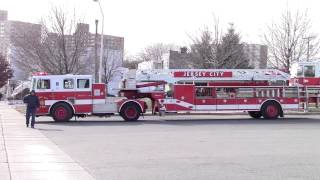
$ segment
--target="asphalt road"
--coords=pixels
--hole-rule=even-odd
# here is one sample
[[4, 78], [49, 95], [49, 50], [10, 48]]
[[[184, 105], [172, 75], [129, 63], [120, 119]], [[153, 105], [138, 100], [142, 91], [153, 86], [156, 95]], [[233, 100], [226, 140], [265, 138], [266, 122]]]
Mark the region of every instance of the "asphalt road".
[[99, 180], [154, 180], [176, 180], [210, 179], [225, 180], [234, 179], [238, 180], [303, 179], [320, 179], [320, 121], [317, 115], [295, 115], [289, 116], [285, 119], [273, 120], [253, 120], [241, 115], [218, 115], [212, 116], [206, 115], [204, 116], [175, 116], [160, 118], [148, 117], [138, 122], [124, 122], [117, 118], [100, 119], [102, 118], [81, 119], [76, 122], [62, 123], [54, 123], [50, 118], [39, 118], [36, 127]]

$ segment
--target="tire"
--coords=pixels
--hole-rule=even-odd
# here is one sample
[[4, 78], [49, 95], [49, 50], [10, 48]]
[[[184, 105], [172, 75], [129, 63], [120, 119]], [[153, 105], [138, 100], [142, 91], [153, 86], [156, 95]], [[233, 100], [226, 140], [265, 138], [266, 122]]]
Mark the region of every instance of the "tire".
[[249, 116], [255, 119], [257, 119], [261, 118], [262, 115], [260, 111], [248, 111]]
[[280, 116], [281, 112], [282, 112], [281, 107], [277, 102], [271, 101], [267, 101], [269, 102], [264, 103], [261, 109], [261, 113], [264, 118], [267, 119], [276, 119]]
[[121, 109], [120, 112], [121, 117], [126, 121], [137, 121], [139, 119], [141, 112], [141, 110], [139, 106], [135, 103], [129, 103], [125, 104]]
[[59, 122], [66, 122], [70, 120], [73, 116], [73, 112], [69, 105], [68, 105], [64, 103], [60, 103], [56, 105], [53, 108], [52, 112], [51, 113], [52, 118], [53, 116], [54, 121]]

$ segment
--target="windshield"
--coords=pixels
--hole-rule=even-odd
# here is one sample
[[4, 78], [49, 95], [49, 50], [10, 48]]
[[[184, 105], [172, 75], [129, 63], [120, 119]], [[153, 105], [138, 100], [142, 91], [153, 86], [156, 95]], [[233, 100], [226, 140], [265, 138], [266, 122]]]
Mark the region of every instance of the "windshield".
[[311, 65], [307, 65], [309, 66], [304, 66], [304, 77], [315, 77], [315, 66]]

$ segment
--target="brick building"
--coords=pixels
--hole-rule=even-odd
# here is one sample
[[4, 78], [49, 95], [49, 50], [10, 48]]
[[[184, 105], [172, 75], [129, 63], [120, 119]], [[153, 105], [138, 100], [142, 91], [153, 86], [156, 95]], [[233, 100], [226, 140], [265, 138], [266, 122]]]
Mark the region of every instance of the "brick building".
[[180, 48], [180, 51], [178, 51], [170, 50], [169, 55], [169, 69], [189, 69], [193, 68], [192, 61], [192, 57], [191, 53], [189, 53], [187, 48], [185, 47]]

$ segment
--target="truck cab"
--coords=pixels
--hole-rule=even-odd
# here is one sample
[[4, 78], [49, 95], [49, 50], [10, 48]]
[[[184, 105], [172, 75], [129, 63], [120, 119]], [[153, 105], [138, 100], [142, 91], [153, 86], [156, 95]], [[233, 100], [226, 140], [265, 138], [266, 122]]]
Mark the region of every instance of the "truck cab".
[[100, 83], [93, 83], [93, 79], [91, 75], [42, 75], [36, 75], [32, 77], [32, 84], [31, 89], [35, 91], [40, 101], [40, 107], [37, 112], [37, 116], [52, 116], [55, 121], [68, 121], [74, 116], [83, 117], [89, 115], [95, 115], [102, 116], [115, 114], [119, 114], [126, 120], [137, 120], [142, 112], [143, 114], [145, 107], [144, 102], [134, 99], [129, 99], [125, 97], [107, 97], [106, 84]]
[[300, 62], [295, 65], [295, 68], [292, 69], [292, 73], [293, 77], [291, 80], [292, 85], [293, 84], [308, 85], [320, 85], [320, 60], [317, 60], [313, 61], [306, 61]]

